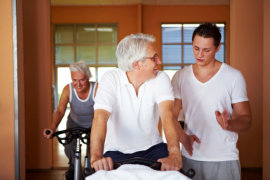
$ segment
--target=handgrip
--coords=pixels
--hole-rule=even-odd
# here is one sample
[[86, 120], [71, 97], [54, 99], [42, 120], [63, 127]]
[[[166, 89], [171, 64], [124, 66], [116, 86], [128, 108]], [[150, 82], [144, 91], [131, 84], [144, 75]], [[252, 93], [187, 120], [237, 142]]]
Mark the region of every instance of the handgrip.
[[[132, 159], [121, 160], [123, 161], [114, 162], [114, 168], [112, 169], [117, 169], [119, 167], [124, 164], [136, 164], [145, 165], [152, 168], [152, 169], [156, 170], [160, 170], [161, 166], [161, 164], [162, 163], [151, 160], [142, 158], [130, 158]], [[182, 169], [180, 169], [179, 172], [180, 172], [186, 176], [192, 179], [194, 177], [195, 173], [196, 172], [192, 169], [189, 169], [187, 172]], [[90, 175], [96, 172], [94, 168], [90, 168]]]
[[193, 169], [189, 169], [186, 173], [183, 169], [180, 169], [180, 172], [188, 177], [192, 179], [195, 175], [195, 171]]
[[[196, 172], [192, 169], [190, 169], [186, 172], [182, 169], [180, 169], [179, 172], [180, 172], [184, 175], [192, 179], [194, 177], [195, 173]], [[94, 168], [90, 168], [89, 174], [86, 176], [94, 174], [96, 172]], [[118, 164], [114, 164], [114, 169], [116, 169], [121, 165]], [[158, 169], [153, 168], [153, 169], [157, 170]]]

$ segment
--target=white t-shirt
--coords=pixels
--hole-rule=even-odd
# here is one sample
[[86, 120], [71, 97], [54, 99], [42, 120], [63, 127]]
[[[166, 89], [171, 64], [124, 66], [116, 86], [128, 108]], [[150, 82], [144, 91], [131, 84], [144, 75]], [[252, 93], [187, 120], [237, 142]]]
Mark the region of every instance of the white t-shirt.
[[201, 145], [195, 142], [193, 148], [193, 156], [190, 156], [183, 147], [183, 155], [188, 158], [201, 161], [216, 161], [239, 160], [236, 144], [238, 139], [238, 134], [234, 132], [223, 130], [216, 120], [215, 111], [217, 110], [222, 112], [226, 109], [232, 116], [232, 104], [245, 101], [249, 101], [246, 94], [246, 86], [245, 81], [241, 73], [237, 70], [228, 65], [223, 63], [218, 71], [211, 79], [204, 83], [198, 81], [193, 72], [192, 65], [177, 72], [173, 78], [172, 83], [174, 90], [174, 97], [182, 100], [183, 111], [187, 127], [185, 130], [187, 134], [194, 134], [201, 140]]
[[111, 113], [107, 123], [107, 131], [104, 148], [104, 152], [109, 151], [119, 151], [125, 153], [131, 153], [148, 149], [152, 146], [162, 142], [158, 128], [159, 117], [158, 106], [159, 103], [166, 100], [174, 100], [172, 88], [168, 75], [163, 72], [159, 71], [156, 77], [144, 82], [139, 89], [137, 97], [134, 87], [128, 81], [126, 73], [120, 69], [116, 68], [104, 74], [99, 84], [98, 90], [96, 95], [94, 109], [103, 109]]

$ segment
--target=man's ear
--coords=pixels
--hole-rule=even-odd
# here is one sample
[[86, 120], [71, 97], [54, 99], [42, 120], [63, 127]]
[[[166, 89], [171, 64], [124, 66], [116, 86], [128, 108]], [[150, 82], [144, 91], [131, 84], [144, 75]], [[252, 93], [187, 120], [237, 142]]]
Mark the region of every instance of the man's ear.
[[136, 70], [140, 70], [141, 67], [140, 62], [139, 60], [134, 62], [133, 61], [132, 65], [135, 71]]
[[219, 50], [221, 46], [221, 44], [219, 44], [215, 51], [216, 54]]

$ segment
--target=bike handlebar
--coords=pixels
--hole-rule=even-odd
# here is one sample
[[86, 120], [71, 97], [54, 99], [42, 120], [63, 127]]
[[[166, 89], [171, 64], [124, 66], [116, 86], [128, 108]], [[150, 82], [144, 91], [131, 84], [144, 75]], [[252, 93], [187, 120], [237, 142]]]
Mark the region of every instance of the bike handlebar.
[[[155, 170], [160, 170], [161, 168], [161, 163], [159, 162], [148, 159], [147, 159], [136, 157], [137, 158], [132, 158], [116, 162], [114, 162], [113, 169], [116, 169], [122, 165], [127, 164], [135, 164], [144, 165], [149, 167]], [[187, 172], [182, 169], [180, 169], [179, 172], [190, 178], [193, 178], [195, 174], [195, 171], [193, 169], [189, 169]], [[96, 172], [94, 168], [90, 168], [90, 172], [89, 176], [90, 175]]]
[[[90, 136], [91, 128], [87, 128], [75, 127], [76, 128], [71, 128], [64, 130], [55, 132], [52, 134], [52, 138], [56, 136], [59, 142], [60, 143], [64, 145], [69, 144], [73, 139], [78, 138], [85, 144], [89, 145], [90, 141]], [[136, 164], [145, 165], [155, 170], [160, 170], [161, 168], [161, 163], [159, 162], [147, 159], [141, 158], [137, 157], [139, 158], [133, 158], [120, 161], [116, 162], [114, 162], [114, 169], [116, 169], [122, 165], [127, 164]], [[179, 172], [190, 178], [193, 178], [195, 174], [195, 172], [193, 169], [189, 169], [186, 173], [183, 169], [180, 169]], [[90, 168], [90, 175], [96, 172], [94, 168]], [[47, 135], [51, 133], [51, 131], [50, 130], [46, 130], [46, 132], [45, 132]], [[60, 137], [61, 134], [65, 134], [65, 136], [64, 137]]]
[[[70, 128], [65, 130], [54, 132], [52, 135], [52, 137], [54, 137], [56, 136], [60, 144], [61, 143], [63, 145], [69, 144], [73, 139], [80, 138], [81, 141], [85, 144], [89, 145], [90, 141], [90, 136], [91, 128], [88, 128], [76, 127], [74, 128]], [[51, 131], [50, 130], [46, 130], [46, 132], [45, 132], [47, 135], [51, 133]], [[61, 134], [65, 134], [65, 136], [63, 137], [60, 136]]]

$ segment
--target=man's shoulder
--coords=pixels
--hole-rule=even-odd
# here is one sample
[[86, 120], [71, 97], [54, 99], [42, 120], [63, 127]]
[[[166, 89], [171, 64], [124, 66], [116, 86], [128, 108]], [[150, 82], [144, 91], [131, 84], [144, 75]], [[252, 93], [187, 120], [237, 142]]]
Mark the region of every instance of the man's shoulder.
[[119, 78], [117, 77], [121, 76], [122, 72], [123, 71], [118, 68], [114, 68], [112, 69], [107, 71], [102, 75], [101, 79], [106, 78]]
[[190, 73], [191, 70], [192, 72], [192, 65], [190, 65], [186, 67], [177, 71], [174, 76], [175, 79], [175, 77], [179, 78], [183, 78], [186, 76], [183, 76]]
[[229, 75], [234, 76], [241, 75], [241, 74], [240, 70], [237, 69], [225, 63], [223, 63], [224, 68], [223, 66], [223, 68], [227, 75], [228, 73]]
[[159, 77], [168, 76], [168, 74], [163, 71], [157, 71], [157, 76], [155, 77]]
[[158, 71], [156, 77], [151, 80], [159, 82], [162, 81], [170, 81], [169, 75], [165, 72], [163, 71]]

